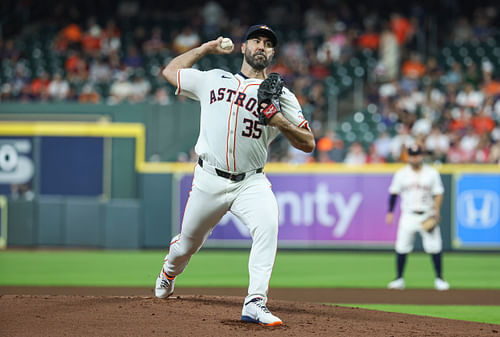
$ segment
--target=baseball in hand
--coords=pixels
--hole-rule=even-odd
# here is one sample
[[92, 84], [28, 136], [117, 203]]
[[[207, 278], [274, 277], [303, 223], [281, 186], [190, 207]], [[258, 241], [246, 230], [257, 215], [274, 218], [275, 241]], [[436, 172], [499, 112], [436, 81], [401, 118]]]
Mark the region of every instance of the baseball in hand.
[[229, 38], [223, 38], [220, 45], [222, 49], [231, 49], [233, 45], [233, 43], [231, 39]]

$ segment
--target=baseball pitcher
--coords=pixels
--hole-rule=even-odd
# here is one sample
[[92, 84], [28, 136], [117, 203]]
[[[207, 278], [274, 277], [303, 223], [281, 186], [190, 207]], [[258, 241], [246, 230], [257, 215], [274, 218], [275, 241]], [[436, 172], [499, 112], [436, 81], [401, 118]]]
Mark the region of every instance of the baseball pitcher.
[[412, 145], [408, 150], [408, 164], [396, 172], [389, 188], [390, 197], [389, 202], [389, 209], [386, 220], [389, 225], [393, 223], [393, 211], [397, 196], [401, 194], [401, 216], [399, 222], [395, 246], [396, 256], [397, 278], [388, 285], [388, 289], [405, 289], [403, 273], [407, 255], [413, 250], [414, 240], [417, 233], [421, 235], [424, 251], [431, 255], [436, 277], [434, 284], [436, 290], [449, 290], [449, 283], [442, 279], [442, 260], [441, 256], [442, 244], [440, 229], [438, 225], [440, 217], [440, 209], [442, 202], [444, 188], [438, 171], [431, 167], [423, 164], [423, 151], [418, 145]]
[[241, 48], [243, 59], [240, 73], [235, 74], [219, 69], [201, 71], [190, 68], [207, 54], [229, 54], [235, 49], [230, 39], [220, 37], [182, 54], [171, 61], [162, 72], [167, 81], [177, 87], [176, 94], [183, 95], [200, 102], [201, 112], [199, 137], [194, 149], [199, 159], [194, 171], [193, 183], [182, 221], [181, 233], [173, 238], [163, 266], [156, 281], [155, 294], [157, 298], [166, 298], [173, 293], [175, 277], [183, 272], [193, 254], [199, 250], [223, 215], [229, 211], [239, 218], [249, 229], [252, 237], [252, 243], [249, 260], [249, 281], [248, 294], [244, 301], [241, 320], [269, 326], [281, 325], [282, 321], [266, 308], [268, 288], [277, 250], [278, 224], [278, 206], [270, 184], [263, 171], [271, 141], [281, 132], [294, 147], [306, 152], [313, 152], [315, 145], [314, 138], [302, 114], [300, 105], [294, 94], [283, 86], [283, 80], [278, 73], [267, 74], [266, 69], [273, 58], [278, 40], [273, 30], [266, 25], [256, 25], [249, 28]]

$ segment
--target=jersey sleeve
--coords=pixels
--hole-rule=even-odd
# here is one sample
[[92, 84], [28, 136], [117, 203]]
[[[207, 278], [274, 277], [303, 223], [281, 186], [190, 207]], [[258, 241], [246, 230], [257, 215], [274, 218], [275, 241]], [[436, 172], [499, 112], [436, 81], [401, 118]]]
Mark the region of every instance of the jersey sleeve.
[[439, 173], [436, 169], [434, 172], [434, 180], [432, 188], [432, 194], [435, 195], [439, 195], [444, 193], [444, 187]]
[[393, 177], [393, 178], [389, 187], [389, 193], [392, 194], [399, 194], [401, 191], [401, 171], [398, 171]]
[[177, 89], [175, 93], [177, 95], [183, 95], [192, 99], [196, 100], [200, 100], [200, 96], [202, 87], [206, 73], [202, 71], [196, 69], [190, 68], [184, 69], [179, 69], [177, 73]]
[[283, 114], [290, 122], [299, 127], [303, 127], [309, 129], [308, 121], [304, 118], [301, 107], [295, 95], [291, 91], [286, 88], [283, 88], [283, 93], [280, 97], [281, 109]]

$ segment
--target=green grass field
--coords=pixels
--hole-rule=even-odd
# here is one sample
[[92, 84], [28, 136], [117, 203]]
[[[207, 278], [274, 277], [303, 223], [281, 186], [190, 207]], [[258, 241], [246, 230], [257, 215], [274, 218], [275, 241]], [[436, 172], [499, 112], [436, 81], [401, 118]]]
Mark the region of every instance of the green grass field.
[[[161, 267], [165, 252], [155, 251], [110, 251], [34, 250], [26, 251], [8, 250], [0, 252], [0, 285], [47, 286], [125, 286], [150, 287]], [[277, 257], [270, 287], [381, 288], [385, 288], [388, 282], [394, 278], [394, 254], [384, 252], [302, 252], [280, 251]], [[193, 257], [185, 272], [176, 281], [184, 287], [246, 287], [248, 283], [247, 265], [248, 251], [224, 251], [202, 250]], [[500, 289], [500, 253], [471, 253], [467, 254], [451, 253], [444, 255], [444, 275], [454, 289]], [[355, 305], [355, 306], [380, 310], [427, 315], [500, 324], [500, 306], [412, 306], [390, 305]], [[414, 253], [409, 256], [405, 274], [407, 288], [432, 288], [434, 276], [429, 256], [421, 253]]]

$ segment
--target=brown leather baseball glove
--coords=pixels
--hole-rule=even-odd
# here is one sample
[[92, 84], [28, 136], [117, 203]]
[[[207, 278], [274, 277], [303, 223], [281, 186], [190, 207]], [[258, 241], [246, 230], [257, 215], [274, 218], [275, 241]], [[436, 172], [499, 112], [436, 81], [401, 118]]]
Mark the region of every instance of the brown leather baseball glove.
[[432, 231], [437, 225], [437, 219], [435, 216], [431, 216], [427, 218], [421, 224], [423, 229], [428, 232], [432, 232]]
[[258, 89], [258, 104], [259, 122], [262, 124], [267, 125], [271, 119], [276, 113], [281, 112], [281, 107], [279, 98], [283, 92], [284, 81], [280, 74], [276, 73], [270, 73], [268, 77], [261, 83]]

